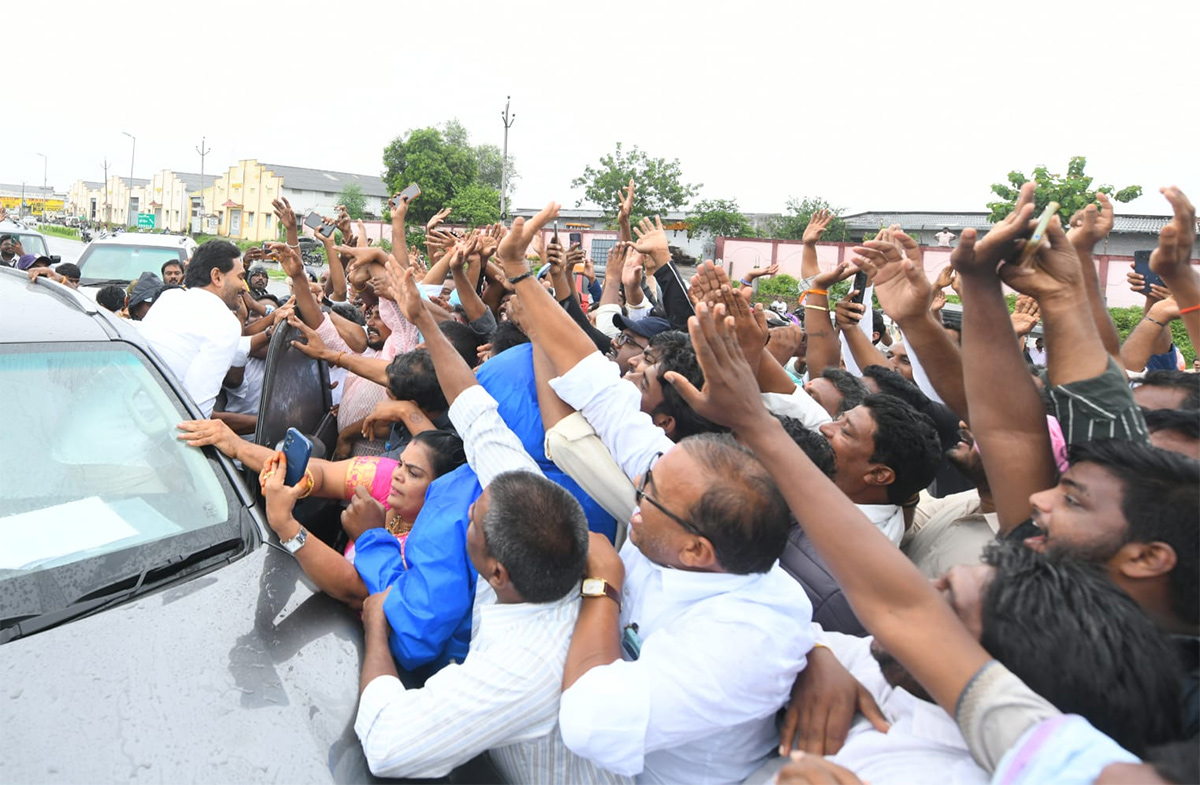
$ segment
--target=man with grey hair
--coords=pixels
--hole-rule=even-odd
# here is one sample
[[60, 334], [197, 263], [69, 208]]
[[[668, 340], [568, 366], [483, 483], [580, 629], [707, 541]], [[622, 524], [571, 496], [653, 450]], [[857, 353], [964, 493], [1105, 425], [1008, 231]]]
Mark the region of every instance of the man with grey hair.
[[423, 688], [408, 690], [400, 680], [388, 646], [389, 626], [383, 605], [389, 589], [369, 597], [362, 607], [366, 649], [361, 682], [361, 700], [355, 726], [371, 771], [378, 776], [416, 778], [439, 777], [486, 751], [507, 782], [622, 783], [627, 781], [574, 754], [564, 745], [557, 722], [564, 663], [581, 604], [580, 583], [589, 550], [588, 522], [578, 501], [564, 488], [545, 478], [518, 438], [501, 419], [496, 401], [482, 386], [423, 305], [410, 270], [392, 279], [405, 317], [421, 330], [468, 459], [484, 491], [470, 508], [466, 542], [469, 557], [477, 573], [469, 655], [462, 664], [452, 663], [428, 679]]

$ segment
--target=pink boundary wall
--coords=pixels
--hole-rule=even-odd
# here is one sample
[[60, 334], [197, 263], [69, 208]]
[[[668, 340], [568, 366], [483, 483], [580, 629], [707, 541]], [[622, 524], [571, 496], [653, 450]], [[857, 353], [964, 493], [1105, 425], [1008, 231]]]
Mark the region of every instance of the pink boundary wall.
[[[801, 241], [718, 237], [715, 242], [715, 257], [723, 261], [724, 267], [732, 279], [736, 280], [752, 269], [778, 263], [781, 271], [800, 279], [802, 245]], [[1126, 274], [1133, 268], [1133, 257], [1097, 254], [1094, 258], [1101, 286], [1110, 307], [1123, 307], [1143, 304], [1143, 297], [1131, 291], [1126, 282]], [[844, 260], [852, 259], [855, 243], [821, 243], [817, 245], [818, 260], [822, 269], [829, 269]], [[949, 264], [952, 248], [922, 246], [923, 266], [927, 276], [932, 280], [945, 265]], [[1200, 260], [1192, 259], [1192, 265], [1200, 264]]]

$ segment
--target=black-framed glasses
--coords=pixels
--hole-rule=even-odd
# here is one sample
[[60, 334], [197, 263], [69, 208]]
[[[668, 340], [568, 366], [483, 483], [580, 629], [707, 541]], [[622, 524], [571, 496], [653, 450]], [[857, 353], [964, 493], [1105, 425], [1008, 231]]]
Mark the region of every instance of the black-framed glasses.
[[626, 344], [630, 344], [642, 351], [645, 352], [649, 345], [645, 346], [638, 343], [626, 332], [621, 332], [617, 337], [613, 339], [613, 344], [614, 348], [619, 348]]
[[691, 533], [703, 537], [707, 536], [686, 520], [667, 509], [664, 505], [646, 493], [646, 487], [652, 484], [652, 467], [663, 454], [663, 452], [658, 452], [652, 458], [640, 480], [635, 487], [635, 496], [639, 506], [644, 501], [649, 503], [669, 518]]

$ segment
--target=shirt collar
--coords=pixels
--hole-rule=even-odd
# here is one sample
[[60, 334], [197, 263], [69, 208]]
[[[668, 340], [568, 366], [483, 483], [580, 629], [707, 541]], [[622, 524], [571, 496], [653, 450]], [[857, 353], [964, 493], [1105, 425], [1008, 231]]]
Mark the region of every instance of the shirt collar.
[[876, 524], [889, 520], [900, 511], [900, 506], [892, 504], [857, 504], [858, 509], [873, 523]]
[[650, 560], [635, 547], [631, 542], [627, 541], [627, 547], [631, 547], [648, 566], [659, 573], [663, 592], [669, 599], [680, 601], [697, 601], [722, 594], [741, 590], [760, 581], [766, 573], [745, 575], [717, 572], [701, 572], [682, 570], [664, 566]]
[[959, 727], [952, 717], [937, 705], [915, 697], [902, 687], [895, 687], [887, 702], [890, 715], [906, 713], [912, 718], [909, 731], [912, 735], [941, 745], [967, 751], [968, 747]]
[[545, 603], [499, 603], [494, 601], [480, 608], [480, 627], [481, 633], [486, 631], [489, 635], [494, 635], [498, 630], [523, 623], [544, 614], [557, 612], [580, 600], [580, 584], [576, 584], [565, 596], [556, 601]]

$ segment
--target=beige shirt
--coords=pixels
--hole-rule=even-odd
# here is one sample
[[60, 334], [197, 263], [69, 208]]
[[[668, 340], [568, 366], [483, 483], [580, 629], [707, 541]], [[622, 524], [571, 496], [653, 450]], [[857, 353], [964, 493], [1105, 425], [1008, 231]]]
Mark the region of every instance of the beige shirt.
[[939, 499], [932, 496], [926, 491], [922, 491], [912, 524], [906, 533], [901, 548], [923, 574], [930, 578], [938, 578], [956, 564], [978, 564], [983, 549], [996, 538], [999, 526], [996, 513], [981, 513], [978, 491], [973, 489]]

